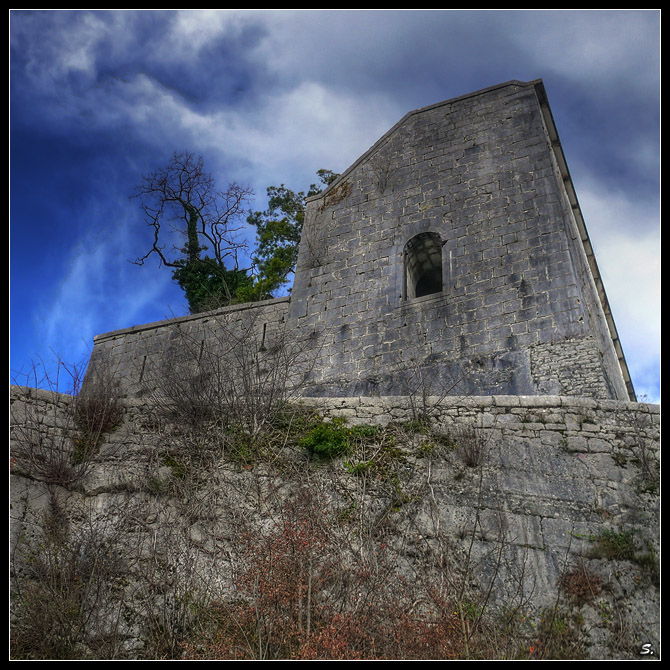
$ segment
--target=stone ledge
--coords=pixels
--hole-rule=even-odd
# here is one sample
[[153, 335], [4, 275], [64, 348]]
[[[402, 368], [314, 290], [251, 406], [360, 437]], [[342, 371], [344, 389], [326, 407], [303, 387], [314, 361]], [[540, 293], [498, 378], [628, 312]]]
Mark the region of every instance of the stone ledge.
[[94, 336], [94, 344], [98, 344], [104, 341], [118, 337], [163, 327], [168, 327], [182, 323], [203, 320], [221, 315], [265, 307], [275, 304], [290, 303], [290, 297], [281, 297], [263, 301], [239, 304], [217, 309], [212, 311], [172, 318], [116, 330]]
[[[431, 407], [454, 408], [525, 408], [560, 408], [564, 410], [573, 409], [593, 409], [605, 411], [616, 411], [633, 410], [644, 411], [654, 414], [660, 413], [660, 405], [620, 400], [597, 399], [574, 396], [565, 396], [552, 395], [542, 396], [431, 396], [426, 399], [426, 404]], [[355, 396], [349, 397], [309, 396], [298, 399], [303, 403], [311, 406], [321, 404], [333, 407], [359, 407], [368, 406], [391, 407], [411, 407], [413, 399], [409, 396]]]
[[[428, 407], [448, 409], [468, 408], [484, 410], [488, 408], [493, 410], [508, 408], [530, 409], [537, 408], [560, 408], [564, 411], [587, 409], [611, 412], [634, 410], [656, 415], [660, 414], [660, 404], [586, 398], [573, 396], [430, 396], [425, 400]], [[366, 409], [376, 407], [383, 409], [397, 408], [402, 409], [411, 409], [412, 403], [416, 404], [416, 399], [409, 396], [374, 396], [320, 397], [310, 396], [297, 399], [301, 403], [310, 406], [324, 405], [334, 409], [357, 408]], [[20, 385], [10, 385], [10, 401], [30, 398], [44, 400], [57, 396], [68, 396], [68, 394]], [[127, 398], [123, 401], [127, 406], [140, 407], [147, 404], [147, 400]]]

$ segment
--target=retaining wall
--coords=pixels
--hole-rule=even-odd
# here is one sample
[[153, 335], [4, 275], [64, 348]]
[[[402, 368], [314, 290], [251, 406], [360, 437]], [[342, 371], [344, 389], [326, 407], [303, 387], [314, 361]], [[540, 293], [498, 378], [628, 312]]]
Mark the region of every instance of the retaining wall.
[[[305, 398], [301, 401], [328, 418], [345, 420], [349, 424], [409, 424], [428, 412], [433, 428], [411, 448], [406, 446], [396, 472], [397, 484], [406, 494], [407, 504], [385, 526], [386, 540], [400, 546], [408, 577], [429, 568], [436, 544], [448, 542], [454, 555], [468, 555], [482, 584], [495, 583], [494, 600], [504, 602], [523, 597], [526, 608], [539, 612], [559, 602], [559, 582], [566, 570], [584, 561], [605, 586], [596, 598], [578, 608], [590, 641], [588, 658], [635, 658], [644, 643], [659, 649], [659, 597], [657, 577], [649, 565], [658, 559], [659, 543], [659, 496], [657, 476], [659, 453], [659, 408], [653, 405], [557, 396], [534, 397], [488, 396], [415, 399], [409, 397]], [[12, 471], [11, 486], [13, 550], [35, 542], [54, 494], [75, 512], [72, 523], [90, 526], [103, 517], [110, 528], [127, 523], [116, 539], [125, 547], [136, 547], [149, 562], [162, 551], [181, 562], [185, 555], [205, 557], [209, 562], [225, 548], [231, 510], [263, 523], [263, 498], [254, 497], [268, 488], [291, 495], [290, 462], [304, 463], [304, 453], [283, 453], [279, 471], [266, 462], [244, 468], [224, 460], [211, 463], [189, 496], [187, 516], [156, 482], [167, 482], [178, 474], [165, 456], [179, 439], [178, 433], [158, 429], [146, 401], [126, 399], [124, 424], [108, 435], [86, 476], [73, 487], [54, 487], [18, 469]], [[365, 492], [358, 480], [339, 461], [315, 467], [311, 477], [325, 485], [333, 505], [343, 507], [386, 504], [374, 495], [372, 481]], [[32, 389], [12, 389], [12, 412], [18, 425], [27, 410], [41, 416], [45, 429], [56, 421], [55, 405], [67, 404], [67, 398]], [[474, 429], [483, 458], [480, 469], [466, 466], [455, 450], [433, 449], [437, 435], [457, 437]], [[617, 558], [596, 553], [597, 540], [604, 532], [634, 538], [644, 564], [632, 555]], [[141, 647], [141, 622], [132, 618], [133, 604], [129, 602], [128, 650]], [[626, 623], [626, 636], [617, 642], [612, 622], [602, 616], [606, 610]], [[158, 549], [160, 537], [169, 538], [168, 548]], [[225, 571], [216, 573], [216, 581], [225, 578]]]

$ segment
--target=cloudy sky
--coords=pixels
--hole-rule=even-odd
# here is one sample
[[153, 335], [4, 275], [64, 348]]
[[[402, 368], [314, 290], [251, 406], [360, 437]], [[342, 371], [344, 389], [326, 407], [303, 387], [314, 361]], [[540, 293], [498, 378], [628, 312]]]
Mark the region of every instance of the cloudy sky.
[[254, 189], [253, 209], [266, 209], [266, 187], [277, 183], [305, 191], [321, 167], [342, 172], [408, 111], [513, 79], [543, 79], [638, 395], [660, 401], [660, 211], [659, 197], [660, 15], [658, 10], [574, 11], [268, 11], [42, 11], [10, 11], [10, 366], [16, 382], [39, 361], [86, 362], [96, 334], [187, 313], [185, 300], [166, 269], [153, 262], [141, 267], [128, 262], [147, 252], [151, 237], [130, 194], [142, 175], [166, 163], [175, 150], [201, 154], [220, 187], [236, 181]]

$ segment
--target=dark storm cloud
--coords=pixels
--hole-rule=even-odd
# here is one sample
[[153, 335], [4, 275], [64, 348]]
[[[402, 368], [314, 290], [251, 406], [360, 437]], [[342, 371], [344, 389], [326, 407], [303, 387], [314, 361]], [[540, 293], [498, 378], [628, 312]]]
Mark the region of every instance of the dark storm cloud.
[[258, 85], [258, 77], [250, 72], [243, 55], [257, 43], [264, 31], [262, 26], [247, 26], [213, 35], [179, 36], [178, 14], [173, 12], [66, 12], [19, 12], [13, 16], [11, 47], [11, 90], [14, 107], [22, 110], [15, 122], [28, 121], [24, 114], [36, 115], [45, 122], [84, 121], [97, 110], [99, 123], [108, 118], [103, 103], [107, 102], [113, 109], [115, 96], [124, 94], [124, 86], [140, 76], [155, 81], [157, 86], [173, 92], [189, 105], [232, 104], [252, 86]]

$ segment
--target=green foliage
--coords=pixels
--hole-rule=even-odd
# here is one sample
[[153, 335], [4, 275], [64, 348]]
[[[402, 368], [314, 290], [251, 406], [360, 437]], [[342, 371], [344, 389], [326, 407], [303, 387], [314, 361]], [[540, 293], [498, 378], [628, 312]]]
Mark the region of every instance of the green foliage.
[[184, 462], [180, 460], [173, 455], [167, 455], [164, 460], [164, 465], [170, 468], [173, 477], [177, 479], [184, 479], [187, 475], [187, 467]]
[[353, 438], [357, 437], [363, 439], [372, 438], [379, 435], [381, 431], [380, 426], [373, 426], [365, 424], [359, 424], [349, 428], [349, 435]]
[[366, 474], [371, 471], [374, 466], [374, 461], [370, 460], [365, 461], [361, 461], [352, 463], [345, 462], [344, 465], [345, 469], [351, 474], [359, 476]]
[[[246, 245], [240, 233], [246, 213], [246, 205], [252, 194], [250, 189], [231, 183], [226, 191], [219, 191], [211, 174], [205, 171], [203, 158], [187, 153], [175, 152], [169, 162], [161, 168], [143, 176], [132, 197], [139, 198], [145, 221], [152, 230], [153, 239], [150, 250], [134, 262], [141, 265], [152, 255], [158, 256], [160, 264], [173, 269], [173, 278], [185, 292], [191, 313], [195, 313], [234, 303], [239, 284], [243, 284], [248, 274], [238, 266], [238, 254]], [[175, 247], [172, 238], [176, 234], [180, 244]]]
[[[246, 286], [240, 295], [248, 300], [257, 300], [270, 297], [273, 292], [284, 287], [295, 268], [305, 212], [305, 198], [318, 194], [323, 187], [313, 183], [306, 194], [302, 191], [296, 192], [289, 189], [284, 184], [280, 186], [271, 186], [267, 188], [268, 202], [268, 209], [262, 212], [258, 211], [251, 213], [247, 219], [248, 223], [256, 228], [257, 236], [257, 247], [254, 259], [258, 274], [253, 286]], [[322, 185], [328, 185], [340, 175], [329, 170], [321, 169], [317, 174]]]
[[243, 466], [247, 466], [251, 465], [262, 457], [263, 449], [263, 434], [259, 435], [255, 438], [242, 425], [232, 425], [228, 427], [226, 436], [227, 438], [226, 450], [231, 460], [236, 463]]
[[189, 305], [189, 310], [193, 314], [241, 302], [246, 302], [247, 292], [254, 282], [245, 269], [228, 269], [224, 266], [220, 266], [212, 259], [207, 257], [192, 261], [180, 260], [179, 265], [173, 272], [172, 277], [184, 292]]
[[420, 419], [415, 419], [405, 422], [402, 427], [409, 433], [418, 434], [428, 434], [430, 431], [430, 421], [423, 418], [418, 418]]
[[625, 531], [617, 532], [613, 530], [604, 530], [598, 536], [591, 556], [605, 558], [612, 560], [632, 560], [635, 555], [635, 543], [633, 534], [629, 531]]
[[[141, 266], [152, 255], [157, 256], [161, 264], [172, 269], [172, 277], [185, 293], [192, 314], [238, 303], [259, 301], [272, 297], [273, 292], [283, 287], [296, 264], [304, 216], [306, 197], [314, 195], [338, 176], [329, 170], [318, 170], [320, 185], [312, 184], [307, 193], [295, 192], [282, 185], [268, 187], [268, 210], [247, 215], [245, 205], [253, 195], [250, 189], [233, 184], [224, 192], [218, 191], [212, 175], [205, 171], [203, 158], [187, 153], [175, 152], [167, 165], [143, 176], [132, 197], [139, 198], [146, 224], [152, 229], [153, 241], [149, 250], [134, 262]], [[241, 268], [238, 263], [240, 251], [247, 246], [241, 233], [244, 217], [257, 232], [257, 248], [251, 258], [257, 271]], [[176, 247], [167, 239], [176, 232], [182, 243]]]
[[341, 421], [335, 420], [333, 422], [327, 423], [322, 423], [312, 428], [300, 441], [300, 445], [306, 449], [313, 456], [330, 459], [346, 454], [350, 448], [349, 438], [350, 434], [350, 429], [346, 428]]
[[[363, 425], [345, 426], [345, 419], [335, 418], [330, 422], [321, 422], [309, 429], [299, 441], [299, 445], [304, 448], [313, 456], [328, 459], [336, 458], [350, 453], [354, 444], [368, 441], [378, 437], [382, 431], [381, 427], [362, 424]], [[371, 462], [352, 463], [345, 464], [346, 469], [355, 474], [361, 474], [372, 467], [373, 463]]]
[[436, 451], [437, 447], [434, 442], [424, 441], [419, 444], [417, 451], [417, 456], [420, 458], [428, 457], [432, 455]]
[[602, 558], [611, 560], [628, 561], [638, 566], [644, 576], [654, 582], [658, 579], [658, 562], [656, 554], [652, 546], [644, 547], [633, 531], [627, 530], [618, 532], [614, 530], [603, 530], [594, 540], [594, 546], [588, 554], [589, 558]]
[[556, 607], [545, 610], [538, 626], [538, 637], [531, 649], [531, 657], [540, 660], [567, 660], [584, 658], [584, 641], [583, 620], [579, 614], [572, 614], [562, 611]]

